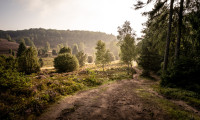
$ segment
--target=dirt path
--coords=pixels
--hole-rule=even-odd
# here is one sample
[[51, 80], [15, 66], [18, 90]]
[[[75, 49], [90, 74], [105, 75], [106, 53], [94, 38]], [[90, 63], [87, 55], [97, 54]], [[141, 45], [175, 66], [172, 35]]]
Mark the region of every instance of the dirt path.
[[134, 79], [128, 80], [124, 80], [118, 81], [114, 83], [104, 85], [94, 89], [80, 92], [73, 96], [67, 97], [62, 100], [48, 109], [48, 112], [45, 113], [38, 119], [43, 120], [75, 120], [79, 119], [84, 120], [103, 120], [101, 119], [110, 120], [153, 120], [151, 119], [161, 120], [170, 119], [164, 111], [160, 107], [156, 105], [151, 101], [144, 99], [138, 95], [137, 91], [141, 89], [145, 89], [151, 92], [153, 92], [149, 86], [153, 83], [148, 81], [139, 79], [138, 76], [141, 72], [137, 69], [137, 74], [134, 75]]

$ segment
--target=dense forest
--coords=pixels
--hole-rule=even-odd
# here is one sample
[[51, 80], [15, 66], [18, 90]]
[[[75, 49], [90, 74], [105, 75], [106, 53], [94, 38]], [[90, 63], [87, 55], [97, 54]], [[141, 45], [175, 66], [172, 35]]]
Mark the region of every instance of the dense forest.
[[0, 31], [0, 38], [11, 39], [9, 40], [15, 41], [19, 43], [21, 42], [20, 39], [24, 39], [27, 44], [30, 40], [37, 46], [35, 47], [41, 48], [46, 45], [46, 42], [49, 42], [51, 48], [55, 48], [60, 44], [66, 45], [66, 44], [72, 47], [74, 43], [75, 44], [83, 43], [87, 52], [91, 53], [95, 51], [90, 52], [92, 47], [93, 49], [95, 45], [98, 40], [102, 40], [108, 43], [112, 41], [116, 41], [117, 40], [115, 36], [111, 34], [108, 34], [100, 32], [81, 31], [77, 30], [72, 31], [70, 30], [58, 30], [50, 29], [36, 28], [34, 29], [33, 28], [26, 30], [8, 31]]
[[[145, 12], [142, 14], [148, 16], [148, 20], [145, 24], [146, 28], [143, 31], [144, 35], [141, 42], [138, 43], [139, 54], [138, 63], [142, 66], [144, 70], [144, 74], [148, 75], [150, 70], [156, 72], [161, 75], [162, 80], [161, 83], [162, 86], [180, 87], [198, 92], [200, 91], [200, 76], [199, 78], [200, 70], [200, 10], [200, 2], [193, 0], [179, 0], [181, 1], [170, 0], [170, 4], [168, 0], [159, 0], [154, 2], [154, 7], [151, 11]], [[146, 4], [140, 1], [135, 5], [135, 9], [139, 9], [144, 7], [144, 6], [149, 4], [154, 1], [148, 1]]]

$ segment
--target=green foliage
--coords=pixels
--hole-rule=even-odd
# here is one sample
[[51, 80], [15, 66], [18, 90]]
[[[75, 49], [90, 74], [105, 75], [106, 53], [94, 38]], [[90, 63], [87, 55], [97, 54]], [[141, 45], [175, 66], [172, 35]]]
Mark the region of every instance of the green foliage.
[[21, 102], [24, 104], [23, 101], [24, 97], [26, 97], [32, 94], [32, 93], [33, 92], [28, 89], [32, 86], [31, 85], [30, 79], [25, 76], [21, 73], [19, 73], [16, 69], [14, 70], [10, 69], [6, 69], [2, 67], [0, 67], [0, 106], [0, 119], [5, 120], [3, 119], [8, 119], [12, 120], [17, 119], [21, 119], [19, 115], [17, 114], [22, 113], [23, 113], [25, 108], [24, 105], [18, 104]]
[[87, 58], [87, 56], [83, 51], [79, 51], [76, 55], [77, 60], [78, 59], [80, 67], [84, 66]]
[[80, 90], [84, 88], [84, 87], [83, 83], [81, 83], [77, 81], [75, 80], [77, 80], [76, 76], [68, 76], [70, 77], [66, 80], [58, 81], [61, 83], [58, 85], [53, 85], [52, 83], [51, 87], [55, 90], [62, 95], [69, 95], [75, 93], [75, 92]]
[[73, 55], [75, 55], [79, 52], [78, 45], [76, 44], [74, 44], [72, 52]]
[[199, 94], [195, 92], [182, 89], [178, 88], [172, 88], [166, 87], [154, 86], [154, 89], [161, 94], [167, 98], [171, 99], [182, 100], [186, 102], [192, 106], [198, 109], [200, 108], [198, 107], [200, 104], [200, 94]]
[[87, 61], [88, 59], [88, 63], [93, 63], [93, 57], [92, 56], [88, 56]]
[[54, 60], [54, 67], [60, 72], [70, 72], [78, 69], [79, 68], [79, 64], [77, 58], [71, 54], [67, 53], [63, 53], [65, 54], [59, 54]]
[[180, 58], [173, 66], [172, 65], [164, 75], [163, 73], [161, 84], [163, 86], [177, 87], [181, 87], [187, 89], [195, 91], [200, 93], [200, 83], [199, 79], [200, 69], [200, 62], [199, 58], [197, 59], [193, 59], [185, 57], [184, 58]]
[[18, 66], [17, 61], [13, 56], [9, 56], [7, 57], [3, 55], [1, 55], [0, 58], [0, 66], [6, 69], [13, 69], [11, 70], [17, 69]]
[[17, 71], [15, 68], [14, 70], [10, 69], [6, 69], [2, 67], [0, 67], [0, 90], [6, 91], [4, 90], [9, 90], [9, 89], [13, 91], [19, 91], [24, 88], [27, 87], [28, 87], [31, 85], [27, 82], [31, 81], [29, 79], [25, 77], [22, 73], [17, 72]]
[[52, 51], [52, 55], [57, 55], [57, 52], [54, 48]]
[[43, 59], [41, 57], [39, 60], [40, 67], [43, 67], [44, 63]]
[[38, 50], [38, 56], [44, 56], [46, 52], [45, 49], [42, 48]]
[[87, 77], [83, 80], [85, 85], [88, 86], [94, 86], [101, 85], [103, 82], [99, 79], [96, 78], [96, 73], [94, 71], [90, 70], [88, 70], [88, 77]]
[[32, 40], [28, 37], [23, 39], [25, 39], [26, 46], [27, 45], [28, 46], [35, 47], [35, 45]]
[[[30, 92], [26, 89], [29, 87], [30, 87], [30, 79], [25, 77], [24, 74], [18, 72], [17, 69], [18, 67], [16, 58], [15, 58], [12, 56], [7, 57], [5, 56], [0, 56], [0, 98], [2, 93], [10, 92], [10, 94], [21, 94]], [[0, 101], [1, 103], [1, 99]], [[2, 112], [1, 110], [0, 112]]]
[[121, 52], [120, 56], [121, 60], [127, 64], [131, 64], [131, 60], [132, 61], [135, 59], [136, 55], [135, 45], [135, 41], [133, 37], [132, 37], [128, 34], [127, 34], [121, 43], [120, 47], [121, 51]]
[[135, 37], [134, 39], [135, 34], [133, 30], [130, 25], [130, 22], [129, 21], [125, 21], [125, 23], [121, 26], [123, 27], [118, 27], [118, 33], [119, 35], [117, 37], [119, 41], [118, 43], [120, 47], [121, 52], [120, 55], [121, 60], [128, 65], [128, 75], [129, 73], [129, 65], [133, 66], [132, 65], [131, 62], [135, 59], [137, 54], [136, 52], [135, 41]]
[[37, 56], [37, 53], [34, 48], [31, 47], [27, 49], [18, 59], [19, 71], [21, 72], [25, 72], [27, 74], [35, 73], [40, 71], [40, 67]]
[[25, 43], [23, 42], [21, 42], [18, 49], [17, 53], [17, 57], [20, 57], [26, 49]]
[[67, 53], [71, 54], [71, 49], [68, 47], [64, 47], [60, 49], [59, 54]]
[[137, 61], [139, 66], [141, 66], [144, 70], [143, 69], [144, 76], [149, 76], [149, 71], [151, 71], [158, 72], [161, 68], [162, 57], [150, 46], [152, 46], [151, 42], [147, 41], [148, 40], [144, 40], [143, 39], [141, 48], [140, 53], [140, 55]]
[[109, 50], [106, 50], [106, 47], [104, 42], [100, 40], [97, 42], [97, 45], [95, 49], [97, 50], [96, 54], [95, 52], [96, 56], [95, 64], [102, 64], [103, 69], [104, 71], [104, 65], [109, 63], [110, 61]]
[[130, 25], [130, 22], [129, 21], [125, 21], [123, 25], [122, 26], [121, 28], [119, 25], [118, 30], [118, 34], [117, 38], [119, 41], [118, 45], [119, 44], [120, 46], [121, 43], [121, 41], [122, 43], [124, 39], [127, 35], [134, 36], [135, 34], [133, 30]]
[[[20, 119], [36, 119], [39, 115], [43, 113], [48, 106], [59, 99], [63, 95], [68, 95], [73, 94], [77, 91], [82, 90], [82, 89], [99, 85], [103, 83], [115, 80], [127, 79], [129, 76], [126, 75], [123, 68], [119, 64], [107, 66], [113, 69], [108, 69], [104, 72], [100, 70], [96, 67], [91, 66], [90, 70], [84, 72], [78, 71], [67, 73], [59, 74], [61, 73], [55, 73], [50, 70], [41, 71], [40, 73], [30, 75], [27, 77], [20, 73], [16, 73], [17, 71], [10, 68], [17, 68], [16, 64], [17, 60], [13, 57], [0, 56], [0, 68], [5, 67], [3, 73], [0, 69], [0, 74], [6, 74], [6, 79], [0, 79], [7, 84], [3, 84], [5, 85], [14, 86], [9, 88], [5, 87], [0, 87], [0, 119], [4, 120], [5, 119], [9, 119], [13, 120]], [[52, 58], [44, 58], [44, 60], [47, 59], [52, 61]], [[7, 81], [8, 78], [13, 78]]]
[[99, 40], [97, 43], [97, 45], [95, 49], [98, 51], [94, 54], [96, 54], [96, 58], [95, 63], [98, 64], [103, 63], [104, 59], [104, 58], [106, 51], [105, 43], [103, 41]]
[[115, 57], [113, 53], [108, 51], [109, 61], [112, 62], [110, 61], [115, 61]]
[[112, 57], [110, 51], [108, 50], [106, 50], [106, 52], [104, 56], [103, 64], [107, 64], [111, 62]]
[[20, 45], [20, 43], [24, 43], [26, 47], [26, 44], [24, 38], [20, 37], [22, 38], [17, 39], [17, 41]]
[[[200, 47], [199, 36], [200, 30], [199, 28], [200, 24], [199, 15], [200, 17], [199, 10], [194, 7], [199, 3], [193, 3], [192, 7], [187, 7], [182, 10], [187, 11], [184, 15], [183, 20], [180, 16], [180, 14], [173, 14], [172, 23], [172, 29], [170, 37], [171, 41], [169, 45], [169, 55], [166, 55], [168, 59], [168, 63], [169, 69], [164, 73], [163, 73], [161, 85], [165, 86], [180, 87], [192, 90], [199, 91], [199, 83], [197, 79], [199, 59], [200, 51], [199, 53]], [[159, 58], [165, 55], [165, 47], [167, 35], [169, 8], [166, 6], [167, 2], [156, 2], [155, 7], [152, 11], [148, 12], [149, 19], [146, 23], [146, 29], [142, 32], [145, 34], [141, 43], [139, 51], [142, 51], [139, 60], [139, 64], [144, 67], [144, 71], [156, 71], [161, 70], [160, 65], [163, 65], [163, 59]], [[180, 6], [174, 6], [174, 11], [178, 10], [180, 13]], [[180, 50], [180, 56], [177, 52], [175, 57], [175, 47], [177, 44], [176, 52]], [[181, 38], [180, 45], [180, 49], [177, 45], [179, 38]], [[184, 23], [181, 26], [180, 20]], [[187, 5], [191, 4], [189, 0]], [[195, 63], [196, 65], [192, 64]], [[178, 27], [177, 25], [178, 22]]]

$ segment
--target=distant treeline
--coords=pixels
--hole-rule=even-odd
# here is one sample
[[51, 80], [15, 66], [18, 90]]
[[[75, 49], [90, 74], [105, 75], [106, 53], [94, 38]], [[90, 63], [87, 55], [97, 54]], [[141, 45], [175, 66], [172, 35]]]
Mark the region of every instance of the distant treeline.
[[116, 36], [112, 35], [113, 34], [108, 34], [100, 32], [83, 31], [73, 30], [75, 31], [67, 30], [60, 30], [50, 29], [36, 28], [32, 28], [27, 30], [8, 31], [4, 31], [0, 30], [0, 38], [7, 38], [8, 36], [13, 40], [17, 42], [19, 42], [21, 38], [24, 38], [26, 40], [25, 38], [30, 38], [30, 40], [32, 40], [37, 47], [41, 47], [45, 46], [46, 42], [49, 42], [52, 48], [57, 48], [55, 47], [59, 44], [66, 44], [66, 43], [70, 46], [74, 45], [72, 44], [83, 42], [86, 46], [87, 47], [91, 49], [91, 47], [95, 46], [95, 45], [98, 40], [102, 40], [106, 42], [116, 41]]

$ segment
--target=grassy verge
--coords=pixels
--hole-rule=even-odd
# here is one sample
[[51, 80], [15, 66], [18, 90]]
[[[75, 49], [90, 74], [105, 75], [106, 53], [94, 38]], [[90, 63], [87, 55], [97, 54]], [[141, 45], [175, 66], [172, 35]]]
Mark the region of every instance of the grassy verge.
[[152, 102], [157, 105], [168, 114], [171, 119], [176, 120], [200, 120], [200, 117], [196, 114], [190, 111], [186, 110], [185, 110], [180, 106], [176, 105], [176, 104], [171, 102], [169, 99], [180, 100], [184, 101], [188, 104], [200, 110], [199, 105], [200, 107], [200, 95], [194, 92], [177, 88], [172, 88], [162, 87], [157, 83], [160, 81], [155, 81], [155, 79], [152, 79], [148, 77], [144, 77], [140, 76], [140, 79], [147, 79], [145, 80], [150, 81], [155, 82], [155, 84], [148, 87], [152, 87], [154, 91], [158, 92], [160, 94], [166, 98], [168, 99], [166, 99], [157, 97], [157, 96], [144, 89], [138, 89], [139, 96], [146, 99], [147, 100]]
[[156, 91], [164, 96], [169, 99], [182, 100], [186, 102], [188, 104], [194, 107], [199, 110], [200, 110], [200, 95], [194, 92], [190, 91], [177, 88], [169, 88], [161, 87], [158, 85], [154, 85], [153, 87], [155, 91]]
[[136, 90], [138, 94], [138, 95], [144, 99], [145, 100], [150, 102], [152, 106], [153, 103], [155, 106], [159, 106], [159, 108], [161, 108], [168, 116], [171, 120], [200, 120], [200, 117], [194, 113], [190, 111], [185, 110], [181, 107], [173, 103], [166, 99], [160, 98], [155, 95], [154, 94], [149, 92], [145, 89], [138, 89]]
[[24, 119], [33, 119], [38, 116], [51, 104], [55, 102], [63, 96], [69, 95], [73, 94], [78, 91], [90, 88], [113, 81], [117, 80], [128, 79], [133, 76], [127, 76], [126, 67], [120, 64], [112, 64], [107, 66], [105, 71], [103, 71], [99, 68], [92, 65], [82, 68], [78, 71], [67, 73], [56, 73], [55, 70], [45, 70], [39, 73], [26, 76], [30, 79], [28, 83], [28, 87], [24, 87], [16, 90], [9, 90], [0, 92], [0, 119], [19, 119], [17, 120]]

